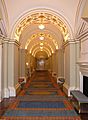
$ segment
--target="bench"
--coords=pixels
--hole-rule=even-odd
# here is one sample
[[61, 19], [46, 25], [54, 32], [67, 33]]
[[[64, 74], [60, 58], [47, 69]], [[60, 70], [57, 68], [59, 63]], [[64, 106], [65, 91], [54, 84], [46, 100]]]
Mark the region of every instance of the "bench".
[[71, 100], [73, 104], [73, 106], [77, 109], [79, 113], [88, 113], [88, 97], [84, 95], [81, 91], [77, 90], [74, 90], [70, 92], [71, 96]]

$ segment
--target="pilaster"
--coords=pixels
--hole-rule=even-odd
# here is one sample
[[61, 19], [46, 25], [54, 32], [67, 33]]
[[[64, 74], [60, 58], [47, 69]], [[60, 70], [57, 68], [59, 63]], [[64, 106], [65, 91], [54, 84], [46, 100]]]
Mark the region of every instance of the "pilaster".
[[2, 44], [3, 38], [1, 36], [0, 41], [0, 103], [2, 99]]
[[16, 95], [16, 90], [17, 88], [16, 87], [18, 83], [18, 77], [19, 79], [18, 72], [19, 72], [18, 69], [18, 63], [19, 65], [18, 60], [19, 62], [18, 58], [19, 52], [18, 54], [19, 43], [15, 40], [10, 40], [8, 44], [8, 85], [10, 96], [11, 97], [17, 96]]
[[[64, 62], [65, 66], [64, 64], [65, 68], [64, 66], [65, 73], [64, 71], [65, 75], [65, 82], [64, 86], [67, 90], [67, 91], [66, 95], [67, 93], [69, 97], [70, 93], [70, 91], [76, 89], [76, 45], [74, 40], [71, 40], [67, 42], [64, 46], [65, 49], [64, 54]], [[66, 88], [67, 87], [69, 88]]]
[[4, 84], [3, 82], [4, 86], [4, 98], [9, 98], [9, 94], [8, 83], [8, 39], [4, 39], [3, 44], [3, 78]]

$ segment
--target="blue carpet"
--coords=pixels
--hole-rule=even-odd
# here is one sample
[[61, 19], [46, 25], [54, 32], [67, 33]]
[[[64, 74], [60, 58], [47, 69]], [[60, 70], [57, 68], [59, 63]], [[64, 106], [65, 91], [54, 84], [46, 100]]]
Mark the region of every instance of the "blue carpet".
[[25, 101], [21, 101], [18, 105], [17, 107], [20, 108], [65, 108], [65, 106], [63, 102], [33, 102]]
[[5, 116], [9, 116], [7, 117], [12, 116], [78, 116], [76, 112], [74, 110], [70, 110], [69, 112], [69, 110], [63, 111], [48, 111], [50, 110], [46, 111], [42, 111], [34, 110], [36, 111], [28, 110], [30, 111], [18, 110], [8, 110], [2, 115]]

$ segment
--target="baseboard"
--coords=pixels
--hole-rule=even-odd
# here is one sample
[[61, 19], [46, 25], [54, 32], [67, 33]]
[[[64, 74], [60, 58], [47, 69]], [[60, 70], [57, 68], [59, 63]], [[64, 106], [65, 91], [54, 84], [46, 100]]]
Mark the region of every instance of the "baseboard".
[[4, 96], [2, 97], [7, 98], [9, 98], [10, 95], [9, 90], [8, 88], [4, 88]]
[[15, 97], [16, 95], [16, 91], [15, 87], [9, 87], [9, 91], [10, 97]]
[[75, 90], [75, 89], [74, 85], [73, 87], [69, 87], [66, 83], [63, 85], [63, 90], [67, 96], [70, 96], [70, 92], [71, 90]]

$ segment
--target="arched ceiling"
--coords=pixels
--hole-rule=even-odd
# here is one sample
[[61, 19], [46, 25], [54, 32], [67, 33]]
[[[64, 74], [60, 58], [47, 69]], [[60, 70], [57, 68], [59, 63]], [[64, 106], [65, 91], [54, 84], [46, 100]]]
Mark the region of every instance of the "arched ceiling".
[[47, 52], [45, 51], [38, 51], [35, 55], [36, 58], [39, 59], [47, 59], [48, 57]]
[[[40, 10], [40, 11], [36, 13], [36, 12], [27, 16], [23, 19], [21, 21], [18, 25], [15, 30], [15, 37], [19, 42], [20, 40], [21, 46], [21, 47], [27, 49], [30, 53], [31, 54], [35, 57], [35, 54], [37, 50], [39, 53], [39, 49], [42, 53], [45, 49], [46, 50], [48, 54], [47, 55], [48, 57], [52, 55], [52, 53], [54, 53], [57, 49], [62, 47], [62, 43], [68, 39], [69, 39], [70, 36], [69, 35], [68, 29], [64, 22], [59, 19], [59, 17], [54, 15], [50, 13], [45, 12]], [[43, 29], [39, 28], [39, 27], [41, 24], [44, 28]]]
[[[20, 1], [16, 0], [12, 1], [13, 0], [6, 1], [8, 0], [4, 0], [7, 9], [9, 24], [9, 37], [10, 35], [12, 39], [14, 38], [20, 42], [21, 46], [21, 48], [27, 49], [31, 55], [32, 54], [35, 58], [35, 56], [38, 57], [40, 53], [41, 53], [43, 57], [46, 56], [45, 54], [47, 54], [48, 57], [58, 49], [61, 48], [61, 47], [63, 43], [64, 42], [69, 39], [72, 38], [73, 30], [74, 30], [75, 18], [77, 7], [80, 0], [75, 0], [77, 1], [72, 0], [68, 0], [68, 2], [65, 1], [67, 0], [60, 0], [62, 1], [54, 0], [45, 1], [43, 0], [35, 1], [25, 0], [27, 1], [18, 0]], [[38, 26], [42, 24], [46, 28], [40, 30]], [[14, 8], [13, 6], [14, 4]], [[71, 7], [71, 11], [70, 9]], [[41, 39], [42, 37], [42, 41]]]

